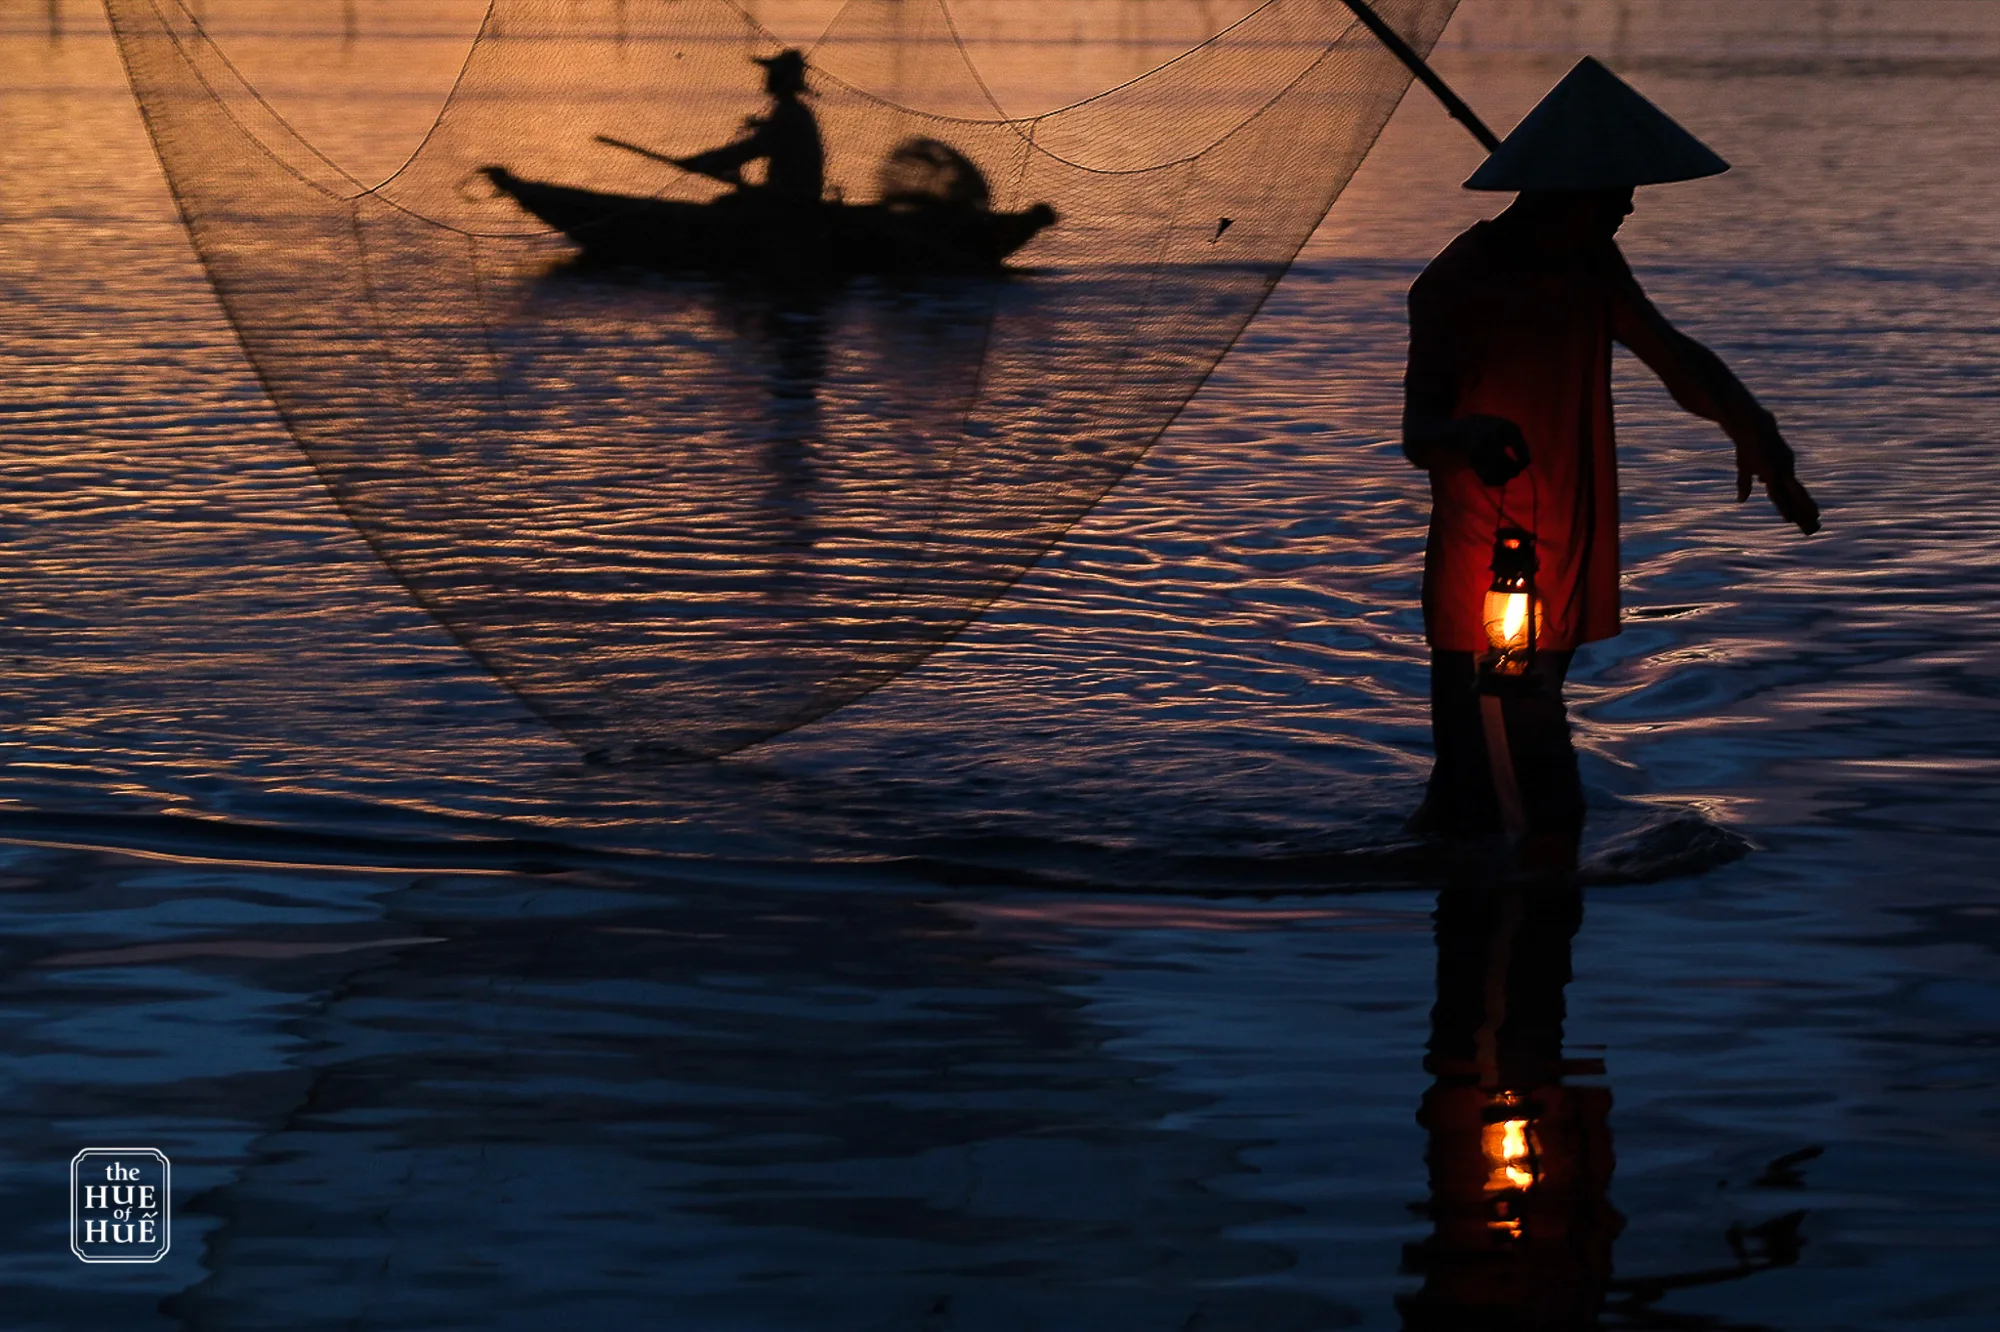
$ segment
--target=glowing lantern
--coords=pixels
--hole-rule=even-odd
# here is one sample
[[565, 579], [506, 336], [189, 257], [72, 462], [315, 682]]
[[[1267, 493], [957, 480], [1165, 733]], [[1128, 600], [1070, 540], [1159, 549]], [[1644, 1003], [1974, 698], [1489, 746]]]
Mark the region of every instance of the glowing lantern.
[[1491, 566], [1493, 578], [1484, 599], [1483, 621], [1490, 648], [1482, 663], [1482, 674], [1489, 680], [1517, 680], [1526, 676], [1533, 665], [1536, 641], [1542, 626], [1542, 608], [1536, 592], [1534, 576], [1538, 568], [1534, 535], [1518, 527], [1503, 527], [1496, 533]]

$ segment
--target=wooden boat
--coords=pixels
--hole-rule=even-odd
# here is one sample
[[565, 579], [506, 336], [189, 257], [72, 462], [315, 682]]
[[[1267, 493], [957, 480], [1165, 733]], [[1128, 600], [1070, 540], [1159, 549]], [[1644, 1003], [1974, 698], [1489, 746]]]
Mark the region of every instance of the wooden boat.
[[769, 200], [749, 190], [704, 204], [613, 194], [522, 179], [498, 165], [483, 169], [491, 183], [531, 214], [569, 236], [596, 262], [671, 272], [758, 273], [805, 276], [875, 273], [992, 272], [1057, 217], [1046, 203], [1010, 213], [929, 201], [859, 204], [824, 202], [807, 205]]

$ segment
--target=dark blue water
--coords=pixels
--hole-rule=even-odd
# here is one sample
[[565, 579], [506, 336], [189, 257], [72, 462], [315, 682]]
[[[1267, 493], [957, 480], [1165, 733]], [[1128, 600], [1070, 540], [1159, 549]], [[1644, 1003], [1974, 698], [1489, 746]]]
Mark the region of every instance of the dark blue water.
[[[2000, 902], [1992, 888], [1999, 557], [2000, 226], [1992, 95], [2000, 65], [2000, 6], [1966, 2], [1874, 28], [1856, 5], [1767, 5], [1732, 31], [1636, 3], [1571, 31], [1537, 8], [1468, 0], [1446, 70], [1505, 124], [1561, 73], [1571, 52], [1520, 45], [1521, 29], [1623, 50], [1621, 68], [1738, 163], [1727, 178], [1644, 196], [1626, 247], [1661, 305], [1730, 359], [1788, 425], [1829, 521], [1809, 543], [1732, 497], [1728, 448], [1622, 366], [1628, 631], [1580, 660], [1572, 696], [1594, 809], [1582, 903], [1440, 903], [1441, 864], [1398, 832], [1427, 767], [1424, 658], [1415, 600], [1425, 494], [1395, 450], [1403, 289], [1481, 202], [1451, 190], [1477, 157], [1433, 111], [1412, 101], [1251, 334], [1145, 465], [985, 621], [906, 680], [803, 732], [721, 763], [654, 773], [594, 768], [528, 716], [403, 599], [318, 489], [250, 376], [178, 229], [100, 24], [80, 5], [53, 42], [40, 3], [0, 8], [0, 162], [21, 188], [0, 197], [0, 581], [0, 1324], [18, 1329], [657, 1326], [729, 1329], [1297, 1328], [1497, 1325], [1501, 1308], [1622, 1327], [1986, 1328], [2000, 1297], [1984, 1259], [2000, 1238]], [[82, 1266], [67, 1251], [69, 1157], [97, 1145], [157, 1146], [175, 1163], [174, 1248], [157, 1267]], [[1509, 1118], [1528, 1124], [1525, 1190], [1487, 1189]]]

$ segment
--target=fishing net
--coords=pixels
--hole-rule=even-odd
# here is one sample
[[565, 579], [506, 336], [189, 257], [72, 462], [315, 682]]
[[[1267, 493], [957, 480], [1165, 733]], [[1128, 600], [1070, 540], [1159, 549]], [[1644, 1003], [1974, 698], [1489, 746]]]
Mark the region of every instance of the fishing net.
[[[264, 100], [194, 10], [175, 0], [105, 0], [131, 82], [198, 253], [265, 387], [337, 502], [411, 594], [511, 690], [591, 753], [656, 759], [723, 754], [812, 720], [905, 671], [974, 617], [1053, 545], [1156, 440], [1239, 334], [1359, 165], [1408, 85], [1408, 72], [1335, 0], [1271, 0], [1152, 73], [1052, 112], [1011, 116], [995, 101], [941, 0], [855, 0], [809, 51], [805, 97], [824, 147], [824, 201], [783, 201], [750, 163], [743, 188], [663, 162], [733, 142], [767, 105], [757, 64], [781, 44], [728, 0], [494, 0], [443, 111], [408, 162], [381, 182], [358, 180]], [[1427, 53], [1457, 0], [1378, 0], [1378, 12]], [[523, 206], [543, 184], [550, 199], [595, 211], [569, 235]]]

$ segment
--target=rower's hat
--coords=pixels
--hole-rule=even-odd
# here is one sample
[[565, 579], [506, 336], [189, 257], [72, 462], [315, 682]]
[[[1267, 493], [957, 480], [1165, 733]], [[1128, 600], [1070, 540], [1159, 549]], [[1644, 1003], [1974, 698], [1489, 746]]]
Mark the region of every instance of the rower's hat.
[[1585, 191], [1614, 189], [1694, 179], [1726, 172], [1730, 165], [1593, 57], [1585, 57], [1543, 98], [1464, 185], [1467, 189], [1502, 191]]
[[803, 53], [796, 49], [785, 49], [770, 57], [751, 57], [754, 61], [771, 73], [784, 78], [802, 82], [807, 66]]

